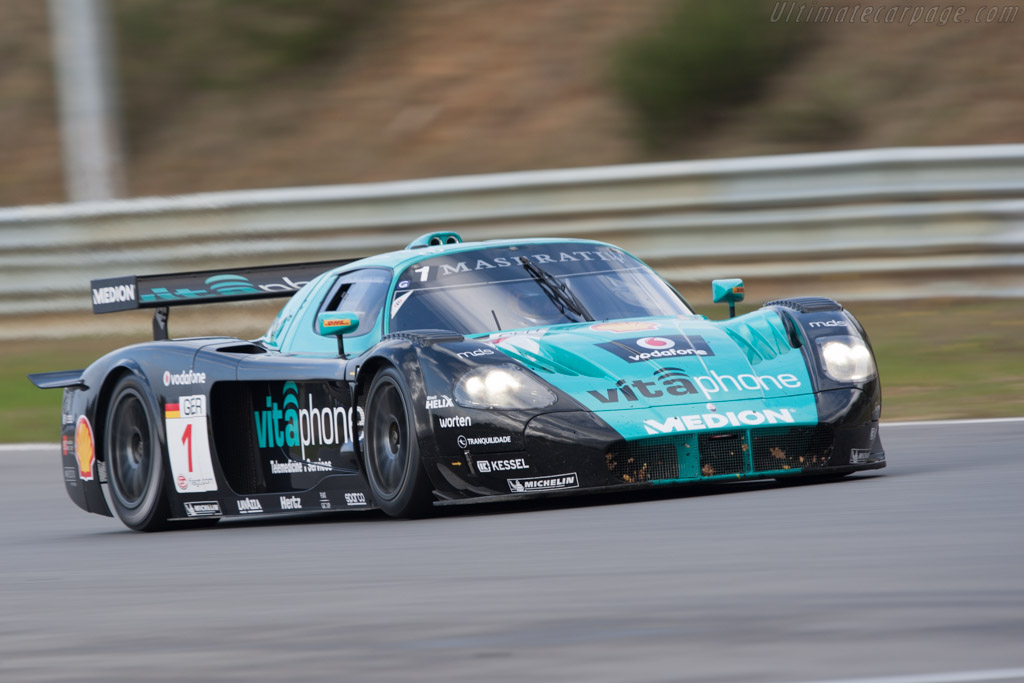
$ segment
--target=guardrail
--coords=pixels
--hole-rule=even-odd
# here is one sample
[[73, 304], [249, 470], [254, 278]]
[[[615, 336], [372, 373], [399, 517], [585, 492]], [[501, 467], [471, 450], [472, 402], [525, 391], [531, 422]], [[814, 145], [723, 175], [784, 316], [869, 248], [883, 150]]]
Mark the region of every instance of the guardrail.
[[590, 237], [615, 242], [650, 262], [678, 286], [734, 274], [771, 285], [777, 292], [815, 278], [828, 284], [824, 293], [854, 298], [941, 296], [1024, 296], [1024, 145], [904, 148], [526, 172], [340, 186], [259, 190], [0, 209], [0, 322], [28, 314], [84, 312], [89, 309], [88, 281], [97, 277], [260, 264], [363, 255], [402, 247], [422, 232], [450, 227], [469, 239], [542, 236]]

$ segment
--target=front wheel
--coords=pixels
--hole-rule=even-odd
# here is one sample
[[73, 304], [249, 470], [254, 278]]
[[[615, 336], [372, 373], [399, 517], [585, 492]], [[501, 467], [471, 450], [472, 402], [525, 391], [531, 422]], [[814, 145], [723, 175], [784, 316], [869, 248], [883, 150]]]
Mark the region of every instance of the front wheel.
[[367, 477], [375, 503], [387, 514], [396, 517], [419, 517], [428, 514], [432, 508], [431, 486], [420, 460], [412, 403], [403, 378], [396, 369], [388, 367], [376, 375], [368, 393], [365, 423], [365, 449]]

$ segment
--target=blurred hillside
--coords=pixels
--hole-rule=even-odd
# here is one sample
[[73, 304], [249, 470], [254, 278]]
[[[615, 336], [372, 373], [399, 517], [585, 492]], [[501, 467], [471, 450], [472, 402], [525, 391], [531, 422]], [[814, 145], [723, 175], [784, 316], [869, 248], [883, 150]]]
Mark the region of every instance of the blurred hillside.
[[[134, 196], [262, 187], [341, 183], [529, 169], [869, 147], [1014, 142], [1024, 141], [1024, 14], [1011, 24], [772, 24], [769, 19], [773, 1], [694, 2], [682, 0], [551, 0], [547, 2], [448, 0], [217, 0], [110, 0], [116, 20], [130, 190]], [[46, 2], [0, 1], [0, 206], [63, 201]], [[724, 16], [721, 7], [756, 7], [744, 18]], [[688, 111], [683, 104], [706, 97], [717, 105]], [[693, 83], [704, 88], [679, 92], [678, 85]]]

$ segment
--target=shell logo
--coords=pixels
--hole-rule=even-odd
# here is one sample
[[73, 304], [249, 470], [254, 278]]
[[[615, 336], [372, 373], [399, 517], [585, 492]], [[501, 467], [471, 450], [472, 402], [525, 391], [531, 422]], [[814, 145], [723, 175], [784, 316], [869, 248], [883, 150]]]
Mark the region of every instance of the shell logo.
[[645, 331], [650, 331], [659, 329], [658, 324], [651, 322], [631, 321], [625, 322], [613, 322], [596, 324], [589, 328], [594, 331], [601, 331], [617, 333], [625, 333]]
[[78, 418], [75, 431], [75, 450], [80, 479], [87, 481], [93, 480], [94, 476], [95, 453], [93, 433], [91, 425], [87, 417], [83, 415]]

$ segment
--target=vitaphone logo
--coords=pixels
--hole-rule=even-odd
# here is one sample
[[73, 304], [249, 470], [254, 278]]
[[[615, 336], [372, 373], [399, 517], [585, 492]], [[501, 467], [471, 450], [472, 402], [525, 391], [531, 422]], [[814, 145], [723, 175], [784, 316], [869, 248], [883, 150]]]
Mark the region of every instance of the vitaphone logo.
[[[307, 407], [300, 406], [298, 387], [295, 382], [286, 382], [283, 387], [281, 404], [277, 402], [272, 393], [266, 396], [265, 409], [254, 411], [259, 448], [263, 449], [301, 446], [302, 458], [306, 460], [305, 447], [310, 446], [351, 444], [353, 436], [352, 421], [353, 409], [340, 406], [314, 407], [312, 395], [307, 396]], [[362, 408], [357, 408], [358, 421], [362, 422]]]
[[160, 300], [176, 300], [219, 297], [241, 296], [264, 293], [275, 293], [297, 291], [309, 283], [305, 281], [295, 282], [285, 275], [279, 283], [255, 284], [248, 280], [245, 276], [227, 273], [208, 277], [205, 282], [209, 289], [178, 288], [172, 291], [165, 287], [154, 287], [151, 292], [142, 294], [140, 298], [141, 302], [152, 302]]
[[643, 362], [648, 360], [681, 357], [707, 357], [715, 355], [703, 337], [696, 335], [688, 336], [676, 335], [658, 336], [619, 340], [597, 344], [602, 348], [631, 363]]
[[[767, 375], [742, 374], [737, 376], [723, 375], [713, 372], [709, 375], [691, 376], [680, 368], [661, 368], [654, 373], [656, 382], [637, 379], [631, 383], [621, 380], [612, 388], [600, 391], [592, 390], [587, 392], [603, 404], [618, 403], [622, 399], [628, 402], [640, 401], [640, 397], [647, 398], [659, 398], [666, 395], [675, 396], [685, 396], [691, 394], [699, 394], [709, 401], [713, 394], [734, 392], [755, 391], [769, 392], [775, 389], [795, 389], [801, 386], [799, 378], [791, 374]], [[658, 388], [659, 382], [662, 388]]]

